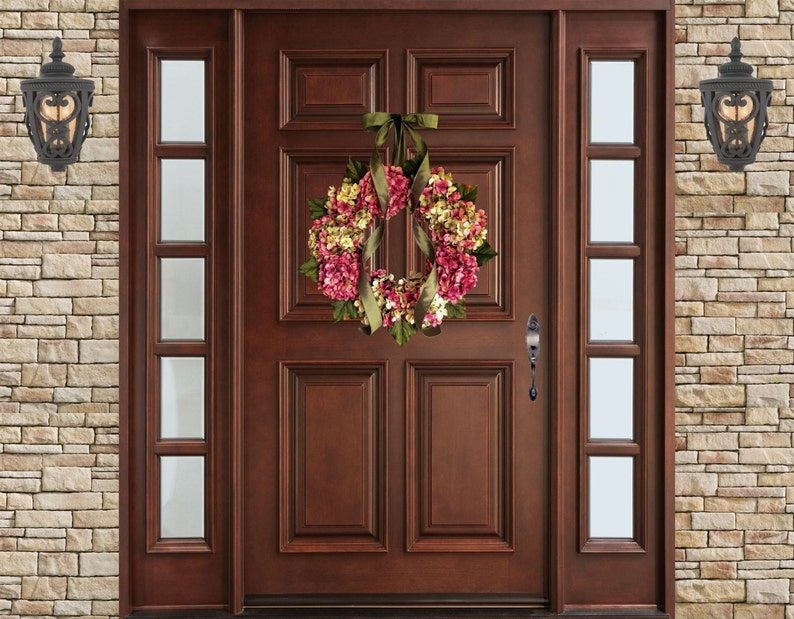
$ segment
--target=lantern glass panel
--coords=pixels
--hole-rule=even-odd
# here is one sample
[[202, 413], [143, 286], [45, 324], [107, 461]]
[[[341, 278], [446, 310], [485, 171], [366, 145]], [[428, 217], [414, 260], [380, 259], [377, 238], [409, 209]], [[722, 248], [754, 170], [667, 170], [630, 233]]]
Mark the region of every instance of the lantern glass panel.
[[47, 93], [39, 99], [38, 112], [42, 120], [40, 124], [43, 141], [47, 142], [52, 139], [52, 149], [59, 150], [74, 142], [77, 126], [77, 115], [78, 107], [74, 96], [70, 93]]
[[740, 153], [751, 148], [755, 128], [757, 112], [757, 105], [754, 97], [747, 93], [734, 92], [719, 95], [716, 108], [717, 112], [721, 144], [729, 143], [731, 151]]

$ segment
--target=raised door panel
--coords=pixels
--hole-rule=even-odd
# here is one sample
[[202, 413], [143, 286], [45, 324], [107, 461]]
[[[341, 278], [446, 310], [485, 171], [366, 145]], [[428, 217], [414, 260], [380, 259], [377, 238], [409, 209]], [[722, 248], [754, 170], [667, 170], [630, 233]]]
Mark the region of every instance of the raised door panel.
[[356, 363], [341, 361], [290, 361], [281, 364], [282, 385], [281, 400], [281, 449], [280, 532], [282, 552], [361, 552], [386, 550], [385, 535], [384, 421], [385, 411], [384, 393], [385, 363]]
[[333, 129], [356, 129], [360, 127], [361, 114], [383, 110], [386, 102], [388, 50], [330, 50], [281, 50], [281, 128], [304, 130]]
[[[514, 279], [512, 275], [514, 268], [513, 232], [516, 228], [514, 217], [514, 148], [497, 148], [476, 146], [465, 149], [455, 147], [441, 146], [432, 149], [431, 165], [434, 169], [440, 167], [451, 173], [458, 184], [476, 185], [478, 189], [476, 208], [485, 211], [488, 224], [488, 242], [498, 252], [497, 256], [481, 268], [477, 274], [477, 285], [465, 298], [468, 320], [504, 320], [513, 318]], [[407, 264], [406, 272], [421, 271], [425, 260], [418, 248], [409, 247], [406, 252]], [[408, 234], [409, 244], [413, 244], [412, 235]]]
[[408, 362], [407, 456], [407, 549], [413, 552], [496, 552], [513, 550], [513, 432], [512, 361], [461, 362], [456, 360], [428, 363]]
[[491, 129], [512, 127], [514, 122], [514, 65], [515, 49], [472, 48], [468, 49], [409, 49], [407, 53], [408, 59], [408, 96], [410, 109], [440, 115], [442, 119], [438, 128], [484, 128]]
[[[316, 284], [300, 273], [299, 268], [309, 257], [307, 242], [307, 231], [313, 226], [307, 199], [325, 197], [330, 186], [340, 187], [349, 157], [363, 161], [368, 161], [371, 150], [332, 148], [314, 148], [309, 149], [290, 149], [281, 151], [279, 204], [280, 222], [280, 303], [281, 319], [305, 321], [330, 320], [332, 316], [329, 299], [322, 294]], [[269, 208], [270, 204], [262, 203], [260, 208]]]

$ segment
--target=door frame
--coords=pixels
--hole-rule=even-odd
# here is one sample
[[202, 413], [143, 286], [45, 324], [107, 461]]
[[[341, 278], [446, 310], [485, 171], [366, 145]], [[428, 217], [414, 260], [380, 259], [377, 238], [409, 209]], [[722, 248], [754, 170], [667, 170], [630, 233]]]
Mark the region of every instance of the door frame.
[[[225, 611], [208, 610], [214, 617], [243, 612], [243, 502], [242, 425], [243, 295], [243, 92], [243, 37], [245, 13], [252, 10], [335, 11], [394, 10], [392, 0], [121, 0], [120, 13], [120, 186], [120, 471], [120, 617], [132, 613], [130, 559], [132, 555], [130, 509], [142, 480], [136, 480], [138, 439], [130, 429], [135, 414], [140, 414], [142, 377], [136, 366], [139, 356], [141, 280], [135, 273], [141, 251], [135, 225], [141, 198], [134, 193], [131, 166], [135, 164], [135, 129], [130, 117], [136, 103], [130, 89], [131, 21], [136, 10], [219, 10], [229, 14], [230, 86], [229, 184], [230, 224], [229, 420], [230, 450], [228, 461], [231, 493], [228, 571], [228, 604]], [[550, 190], [551, 228], [549, 273], [550, 279], [550, 307], [561, 307], [562, 291], [579, 285], [570, 278], [572, 260], [564, 253], [568, 244], [564, 212], [571, 181], [566, 174], [571, 149], [580, 147], [566, 145], [566, 63], [570, 60], [565, 38], [567, 14], [579, 11], [615, 12], [634, 11], [663, 13], [665, 36], [663, 55], [664, 105], [664, 146], [657, 148], [663, 169], [660, 182], [663, 227], [656, 231], [662, 255], [652, 257], [659, 267], [661, 297], [658, 329], [664, 346], [655, 353], [663, 367], [661, 436], [659, 467], [663, 476], [659, 521], [664, 523], [659, 590], [659, 617], [674, 615], [674, 206], [674, 0], [490, 0], [446, 0], [441, 8], [428, 0], [402, 0], [399, 11], [546, 12], [552, 15], [551, 74], [551, 159]], [[574, 461], [579, 457], [579, 444], [565, 445], [572, 431], [564, 413], [566, 394], [580, 386], [563, 383], [561, 372], [554, 365], [550, 368], [549, 443], [549, 616], [573, 610], [584, 616], [648, 616], [649, 608], [625, 608], [625, 615], [614, 609], [570, 603], [567, 596], [568, 546], [579, 543], [578, 530], [570, 530], [570, 501], [565, 490], [578, 482], [578, 470], [570, 465], [572, 449]], [[563, 320], [556, 320], [548, 327], [550, 347], [548, 358], [565, 359], [570, 353]], [[151, 616], [168, 616], [166, 610], [142, 613]]]

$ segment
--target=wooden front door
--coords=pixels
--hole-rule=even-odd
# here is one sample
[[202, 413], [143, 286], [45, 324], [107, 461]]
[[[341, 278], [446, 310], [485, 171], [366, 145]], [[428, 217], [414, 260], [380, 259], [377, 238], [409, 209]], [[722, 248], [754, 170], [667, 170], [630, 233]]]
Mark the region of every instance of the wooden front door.
[[[379, 596], [380, 602], [427, 603], [545, 604], [548, 597], [548, 480], [549, 366], [542, 339], [535, 403], [528, 398], [531, 374], [524, 339], [528, 315], [536, 313], [542, 326], [549, 321], [549, 16], [544, 14], [393, 14], [362, 11], [351, 13], [258, 13], [245, 20], [244, 317], [243, 479], [244, 591], [247, 606], [288, 603], [300, 596], [301, 603], [344, 603]], [[469, 295], [467, 320], [446, 320], [439, 338], [416, 336], [402, 349], [383, 330], [368, 338], [357, 331], [358, 323], [333, 324], [330, 303], [297, 269], [307, 256], [308, 198], [326, 195], [328, 185], [340, 185], [348, 156], [367, 161], [374, 135], [360, 131], [360, 115], [368, 111], [438, 113], [439, 130], [424, 132], [433, 166], [444, 166], [461, 182], [480, 185], [478, 204], [489, 217], [489, 240], [500, 255], [483, 269], [477, 286]], [[378, 261], [397, 276], [417, 266], [418, 258], [403, 215], [390, 220]]]

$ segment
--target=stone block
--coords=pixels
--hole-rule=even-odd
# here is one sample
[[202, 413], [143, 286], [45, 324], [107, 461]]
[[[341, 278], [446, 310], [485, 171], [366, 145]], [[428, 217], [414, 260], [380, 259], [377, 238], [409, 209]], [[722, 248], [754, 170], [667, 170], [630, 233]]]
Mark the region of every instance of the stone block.
[[739, 267], [742, 269], [761, 269], [766, 270], [770, 269], [779, 270], [787, 270], [794, 269], [794, 256], [790, 253], [748, 253], [739, 255]]
[[718, 288], [719, 280], [715, 278], [691, 277], [677, 277], [675, 283], [676, 289], [675, 293], [677, 301], [712, 301], [717, 299]]
[[747, 385], [747, 407], [762, 407], [766, 408], [773, 407], [788, 407], [790, 398], [790, 388], [789, 384], [754, 384]]
[[[746, 193], [744, 174], [733, 172], [678, 172], [676, 176], [677, 194], [713, 196], [714, 195], [733, 195]], [[711, 77], [715, 77], [715, 70], [711, 67], [707, 67], [707, 71], [703, 71], [702, 67], [697, 67], [698, 74], [705, 74]], [[683, 67], [682, 71], [676, 70], [677, 82], [679, 73], [686, 74], [696, 67]]]
[[100, 493], [78, 492], [40, 492], [34, 498], [34, 505], [35, 509], [51, 510], [76, 510], [99, 509], [102, 507], [102, 497]]
[[787, 603], [789, 599], [789, 591], [790, 583], [789, 579], [764, 579], [762, 580], [747, 580], [747, 602], [752, 603], [772, 604], [779, 603]]
[[735, 527], [735, 514], [731, 513], [692, 513], [692, 528], [696, 530], [700, 529], [705, 530], [733, 530]]
[[734, 255], [739, 253], [739, 239], [734, 237], [707, 237], [701, 238], [695, 237], [687, 240], [687, 255], [713, 255], [717, 256]]
[[89, 255], [75, 254], [45, 254], [42, 259], [42, 276], [45, 278], [55, 278], [78, 279], [91, 278], [91, 258]]
[[95, 529], [93, 533], [93, 544], [92, 549], [96, 552], [118, 552], [119, 548], [119, 533], [118, 529]]
[[118, 386], [119, 382], [118, 375], [118, 364], [96, 364], [70, 365], [68, 369], [68, 374], [67, 385], [78, 387], [84, 386], [93, 387], [101, 387]]
[[80, 342], [80, 362], [85, 364], [96, 363], [115, 363], [119, 361], [118, 342], [115, 340], [104, 340], [84, 340]]
[[12, 552], [0, 551], [0, 573], [4, 576], [26, 576], [31, 574], [35, 574], [37, 570], [38, 554], [34, 552]]
[[85, 601], [63, 600], [54, 600], [53, 612], [56, 616], [63, 617], [86, 617], [92, 615], [92, 602], [87, 600]]
[[731, 407], [743, 406], [745, 402], [745, 387], [741, 385], [709, 385], [688, 384], [676, 386], [677, 406], [700, 408]]
[[71, 492], [90, 491], [92, 482], [91, 470], [87, 468], [69, 467], [44, 467], [42, 470], [42, 491], [67, 492]]
[[78, 557], [77, 553], [61, 552], [55, 553], [39, 553], [39, 560], [38, 571], [39, 575], [73, 576], [78, 574]]
[[778, 0], [746, 0], [745, 5], [745, 15], [748, 17], [777, 17], [779, 14], [779, 5]]
[[733, 610], [734, 606], [729, 603], [713, 603], [702, 601], [700, 603], [692, 604], [676, 604], [676, 615], [677, 619], [734, 619]]
[[792, 518], [794, 518], [791, 514], [736, 514], [736, 525], [738, 529], [748, 530], [769, 531], [789, 531], [792, 527]]
[[64, 386], [66, 382], [66, 370], [67, 366], [63, 364], [24, 364], [22, 367], [22, 385], [28, 387], [55, 387]]
[[692, 334], [697, 335], [734, 334], [736, 331], [736, 325], [735, 318], [727, 317], [693, 317], [691, 323]]
[[12, 339], [0, 339], [0, 363], [25, 363], [37, 361], [38, 345], [36, 340]]
[[85, 553], [80, 556], [80, 576], [116, 576], [119, 572], [119, 561], [118, 554], [114, 552], [104, 553], [94, 552], [96, 553]]
[[29, 600], [58, 600], [65, 599], [66, 595], [67, 583], [65, 577], [24, 577], [22, 580], [22, 597]]
[[739, 451], [739, 462], [744, 464], [794, 465], [794, 448], [745, 448]]
[[785, 606], [781, 604], [737, 604], [734, 608], [734, 614], [733, 619], [784, 619], [784, 614]]
[[788, 171], [770, 171], [768, 172], [747, 172], [747, 194], [750, 196], [756, 195], [763, 196], [789, 196], [790, 174]]
[[716, 494], [718, 483], [718, 475], [714, 473], [703, 473], [681, 472], [676, 475], [675, 481], [676, 491], [676, 496], [704, 496]]
[[59, 363], [73, 363], [78, 361], [78, 343], [74, 340], [39, 340], [38, 345], [38, 361], [44, 363]]
[[71, 600], [115, 600], [118, 596], [118, 577], [69, 577], [68, 582], [67, 597]]
[[700, 602], [707, 601], [712, 603], [723, 602], [740, 602], [745, 600], [745, 582], [738, 580], [679, 580], [676, 584], [676, 602]]
[[707, 450], [737, 450], [739, 447], [738, 434], [734, 432], [721, 432], [717, 433], [711, 432], [690, 432], [687, 437], [687, 448], [691, 450], [696, 450], [700, 451]]
[[11, 612], [18, 616], [49, 617], [52, 613], [53, 605], [53, 601], [43, 601], [25, 600], [21, 599], [19, 600], [13, 600], [11, 607]]

